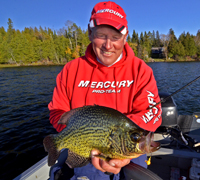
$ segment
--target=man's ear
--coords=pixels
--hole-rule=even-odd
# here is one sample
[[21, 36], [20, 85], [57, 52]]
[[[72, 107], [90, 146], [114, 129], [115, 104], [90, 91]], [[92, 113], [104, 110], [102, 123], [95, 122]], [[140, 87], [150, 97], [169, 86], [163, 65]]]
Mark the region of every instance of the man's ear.
[[125, 35], [124, 42], [124, 46], [126, 44], [126, 40], [129, 32], [128, 29]]
[[88, 32], [89, 40], [92, 41], [92, 32], [90, 27], [88, 23]]

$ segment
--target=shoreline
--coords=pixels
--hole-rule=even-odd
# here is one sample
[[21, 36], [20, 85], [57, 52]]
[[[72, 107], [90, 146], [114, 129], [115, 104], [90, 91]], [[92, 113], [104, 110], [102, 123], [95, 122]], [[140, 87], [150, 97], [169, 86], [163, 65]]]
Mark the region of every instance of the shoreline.
[[47, 64], [48, 63], [44, 64], [39, 64], [33, 63], [35, 64], [0, 64], [0, 68], [4, 68], [15, 67], [27, 67], [42, 66], [63, 66], [67, 63], [63, 64], [65, 63], [61, 64], [62, 63], [58, 64], [51, 64], [53, 63]]
[[[32, 66], [30, 67], [39, 66], [63, 66], [67, 63], [33, 63], [29, 64], [0, 64], [0, 68], [18, 67], [25, 67]], [[151, 58], [153, 59], [144, 60], [145, 63], [150, 63], [165, 62], [169, 63], [174, 62], [197, 62], [199, 61], [191, 60], [181, 60], [177, 61], [173, 59], [166, 60], [164, 59], [155, 59]]]

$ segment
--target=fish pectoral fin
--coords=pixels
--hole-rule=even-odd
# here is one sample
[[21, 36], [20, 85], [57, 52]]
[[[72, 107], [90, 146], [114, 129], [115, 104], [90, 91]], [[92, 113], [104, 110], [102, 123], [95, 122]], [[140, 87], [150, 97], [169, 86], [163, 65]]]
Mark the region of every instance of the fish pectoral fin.
[[81, 167], [87, 165], [90, 161], [90, 159], [88, 158], [83, 157], [75, 153], [70, 150], [68, 150], [68, 156], [66, 161], [66, 165], [67, 163], [69, 167], [72, 168]]

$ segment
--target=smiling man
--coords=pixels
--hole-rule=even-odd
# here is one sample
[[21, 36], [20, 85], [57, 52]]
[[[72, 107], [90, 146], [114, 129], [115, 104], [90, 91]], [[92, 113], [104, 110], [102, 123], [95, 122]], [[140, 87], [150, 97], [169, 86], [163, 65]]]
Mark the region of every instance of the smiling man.
[[121, 34], [118, 30], [117, 31], [114, 27], [106, 25], [99, 25], [99, 26], [92, 28], [90, 28], [90, 36], [89, 36], [91, 43], [92, 41], [92, 46], [93, 50], [97, 57], [97, 60], [101, 63], [108, 67], [112, 65], [118, 61], [122, 58], [122, 53], [124, 46], [126, 42], [126, 38], [128, 34], [128, 30], [127, 33], [125, 35]]
[[[57, 123], [62, 114], [72, 109], [88, 105], [99, 105], [109, 107], [118, 110], [124, 114], [140, 127], [148, 131], [154, 132], [161, 124], [161, 108], [160, 104], [152, 108], [151, 107], [160, 101], [157, 88], [156, 82], [151, 68], [146, 65], [144, 61], [136, 57], [134, 53], [126, 41], [128, 33], [128, 28], [125, 11], [120, 6], [113, 2], [110, 1], [106, 2], [101, 2], [95, 5], [92, 11], [88, 27], [89, 33], [89, 38], [91, 42], [87, 48], [85, 56], [75, 59], [66, 64], [62, 71], [58, 74], [52, 100], [48, 105], [50, 112], [50, 121], [54, 127], [59, 132], [67, 126]], [[119, 179], [121, 168], [130, 163], [130, 161], [146, 167], [145, 161], [147, 155], [143, 155], [135, 159], [125, 159], [121, 160], [117, 159], [113, 159], [108, 162], [94, 156], [100, 153], [94, 149], [91, 153], [91, 163], [83, 167], [77, 168], [74, 169], [74, 176], [70, 179], [81, 179], [81, 177], [92, 179], [110, 179], [109, 173], [114, 173], [114, 179]]]

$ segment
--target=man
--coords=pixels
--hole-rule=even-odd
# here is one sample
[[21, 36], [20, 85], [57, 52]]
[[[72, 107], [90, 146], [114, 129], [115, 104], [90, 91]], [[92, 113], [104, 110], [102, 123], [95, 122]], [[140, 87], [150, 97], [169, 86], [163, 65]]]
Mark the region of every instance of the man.
[[[149, 131], [154, 131], [161, 125], [161, 106], [159, 105], [151, 109], [148, 109], [160, 101], [156, 84], [151, 68], [144, 63], [144, 61], [136, 57], [126, 41], [128, 29], [125, 11], [120, 6], [113, 2], [108, 1], [96, 4], [92, 11], [89, 26], [89, 38], [91, 42], [86, 51], [85, 56], [78, 58], [67, 63], [57, 77], [56, 84], [54, 91], [52, 100], [49, 104], [50, 116], [50, 121], [54, 127], [59, 132], [66, 127], [63, 125], [58, 125], [57, 123], [63, 113], [75, 108], [81, 107], [87, 105], [94, 105], [94, 104], [113, 108], [123, 113], [140, 127]], [[89, 179], [110, 179], [107, 172], [117, 174], [114, 178], [118, 179], [121, 168], [130, 163], [129, 159], [120, 160], [116, 159], [111, 160], [107, 162], [93, 156], [100, 153], [97, 151], [92, 151], [91, 154], [92, 159], [90, 164], [84, 167], [74, 169], [75, 174], [73, 178], [86, 177]], [[140, 165], [144, 166], [146, 155], [144, 155], [132, 160], [130, 160]]]

